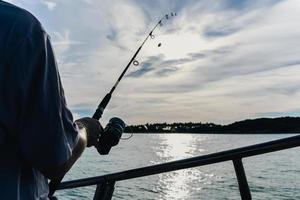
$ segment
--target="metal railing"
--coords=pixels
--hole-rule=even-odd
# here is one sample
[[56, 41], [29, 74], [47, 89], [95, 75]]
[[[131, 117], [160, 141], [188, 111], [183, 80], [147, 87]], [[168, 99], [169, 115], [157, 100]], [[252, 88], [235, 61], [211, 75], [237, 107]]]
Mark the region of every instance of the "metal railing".
[[244, 158], [291, 148], [300, 146], [300, 135], [295, 136], [254, 145], [219, 152], [206, 155], [189, 158], [145, 167], [133, 169], [116, 173], [100, 176], [64, 182], [59, 185], [57, 189], [60, 190], [88, 186], [97, 185], [94, 197], [94, 200], [109, 200], [112, 198], [114, 190], [114, 186], [117, 181], [126, 180], [141, 177], [152, 175], [184, 169], [212, 164], [228, 161], [232, 161], [237, 178], [240, 194], [242, 200], [250, 200], [252, 199], [245, 172], [242, 160]]

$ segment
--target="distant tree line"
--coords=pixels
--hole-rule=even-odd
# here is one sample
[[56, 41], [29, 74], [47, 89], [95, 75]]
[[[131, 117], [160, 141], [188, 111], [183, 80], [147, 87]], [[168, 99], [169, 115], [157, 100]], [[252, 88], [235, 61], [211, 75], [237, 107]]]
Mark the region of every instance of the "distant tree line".
[[282, 117], [278, 118], [267, 118], [251, 119], [235, 122], [231, 124], [225, 125], [220, 125], [212, 123], [195, 123], [191, 122], [185, 123], [170, 123], [172, 124], [164, 123], [158, 123], [139, 125], [131, 125], [126, 127], [125, 132], [130, 133], [300, 133], [300, 117]]

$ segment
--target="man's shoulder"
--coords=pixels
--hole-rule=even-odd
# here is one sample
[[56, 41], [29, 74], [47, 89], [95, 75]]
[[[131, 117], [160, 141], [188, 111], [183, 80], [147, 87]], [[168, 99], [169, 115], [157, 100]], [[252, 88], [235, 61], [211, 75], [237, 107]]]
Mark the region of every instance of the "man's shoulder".
[[24, 34], [24, 32], [36, 30], [44, 30], [41, 24], [37, 18], [32, 14], [28, 11], [24, 9], [14, 5], [6, 2], [0, 1], [0, 17], [1, 25], [6, 25], [7, 28], [12, 28], [16, 31]]

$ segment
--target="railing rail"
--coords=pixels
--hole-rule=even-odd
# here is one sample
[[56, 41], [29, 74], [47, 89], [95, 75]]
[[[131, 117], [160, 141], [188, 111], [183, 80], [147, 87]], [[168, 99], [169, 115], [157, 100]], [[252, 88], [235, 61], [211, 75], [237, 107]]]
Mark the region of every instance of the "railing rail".
[[300, 146], [300, 135], [290, 137], [253, 145], [210, 154], [206, 155], [189, 158], [145, 167], [133, 169], [125, 171], [100, 176], [69, 181], [64, 182], [59, 185], [58, 190], [64, 189], [68, 189], [94, 185], [98, 185], [95, 193], [94, 200], [104, 200], [111, 199], [114, 189], [115, 182], [125, 180], [173, 171], [183, 169], [218, 163], [226, 161], [232, 161], [233, 163], [237, 178], [240, 192], [242, 200], [251, 200], [251, 193], [248, 185], [245, 171], [243, 166], [242, 159], [243, 158], [259, 155]]

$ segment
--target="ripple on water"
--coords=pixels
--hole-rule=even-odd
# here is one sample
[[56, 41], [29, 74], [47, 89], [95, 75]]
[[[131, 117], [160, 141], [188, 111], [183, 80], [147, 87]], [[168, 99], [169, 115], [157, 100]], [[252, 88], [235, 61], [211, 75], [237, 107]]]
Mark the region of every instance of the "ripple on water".
[[[87, 150], [65, 179], [67, 180], [90, 177], [148, 165], [162, 163], [167, 161], [181, 159], [210, 153], [284, 137], [285, 135], [206, 135], [186, 134], [164, 135], [159, 134], [153, 135], [149, 134], [147, 135], [136, 135], [131, 139], [127, 141], [121, 141], [119, 146], [113, 148], [111, 152], [108, 156], [99, 156], [95, 150]], [[163, 200], [176, 199], [184, 200], [213, 199], [219, 200], [230, 199], [240, 199], [238, 187], [232, 161], [219, 164], [204, 166], [140, 178], [133, 179], [126, 181], [117, 182], [114, 194], [114, 199], [118, 200], [123, 199]], [[300, 172], [299, 148], [294, 148], [289, 150], [243, 159], [250, 188], [254, 199], [300, 199]], [[96, 187], [86, 187], [74, 190], [64, 190], [58, 192], [58, 197], [63, 200], [76, 199], [92, 199]]]

